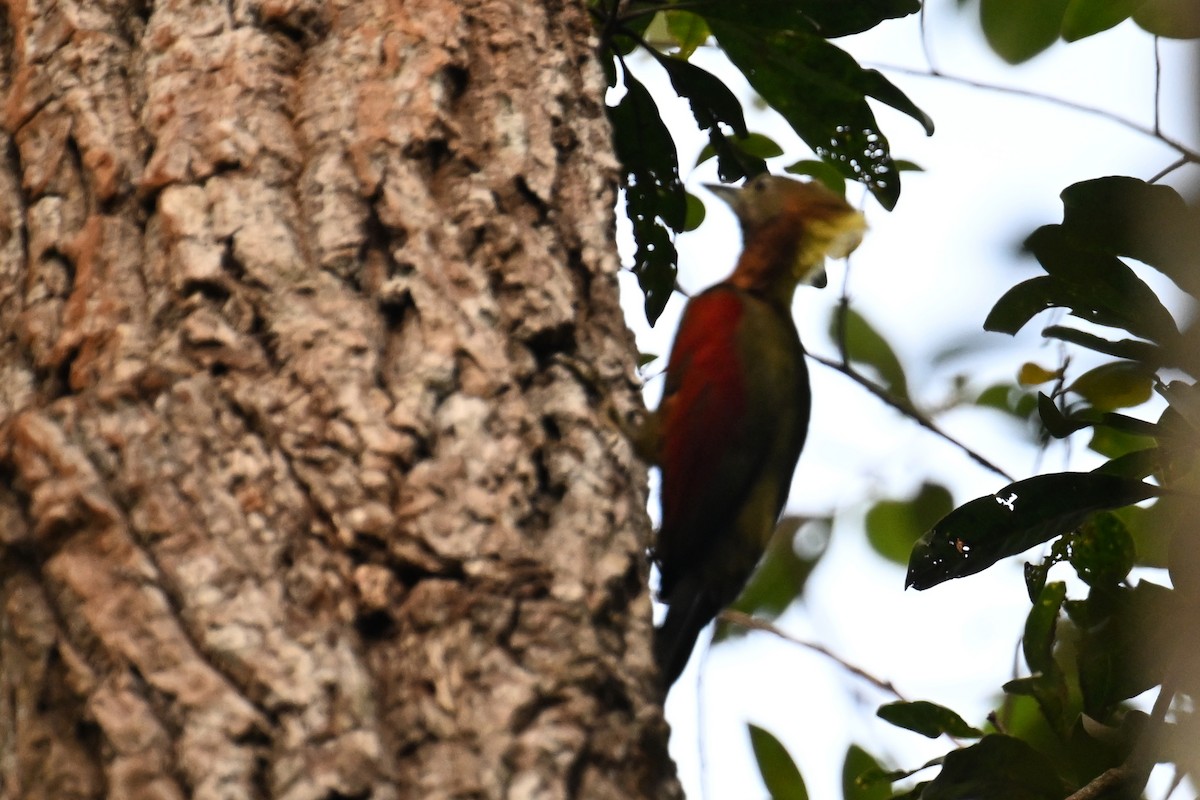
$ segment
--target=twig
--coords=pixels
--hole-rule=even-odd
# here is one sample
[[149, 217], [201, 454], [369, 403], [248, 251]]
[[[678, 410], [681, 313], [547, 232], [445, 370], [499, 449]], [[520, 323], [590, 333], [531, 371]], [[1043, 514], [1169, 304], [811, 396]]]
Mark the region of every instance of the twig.
[[978, 89], [1024, 97], [1056, 105], [1074, 111], [1100, 117], [1141, 134], [1158, 140], [1179, 153], [1188, 162], [1200, 164], [1200, 153], [1177, 140], [1164, 134], [1153, 127], [1148, 127], [1108, 110], [1075, 102], [1067, 99], [1050, 96], [1037, 91], [988, 83], [943, 72], [934, 68], [922, 69], [875, 63], [874, 68], [920, 77], [934, 78]]
[[1164, 178], [1172, 172], [1190, 163], [1188, 158], [1184, 157], [1179, 158], [1147, 180], [1147, 183], [1152, 184], [1156, 183]]
[[976, 463], [1011, 482], [1015, 479], [1004, 470], [944, 431], [932, 420], [927, 417], [910, 404], [893, 396], [884, 389], [854, 369], [848, 363], [842, 363], [811, 353], [807, 354], [813, 360], [846, 376], [858, 383], [879, 399], [928, 430], [961, 450]]
[[1155, 69], [1154, 90], [1154, 123], [1153, 128], [1156, 135], [1161, 135], [1161, 91], [1162, 85], [1161, 62], [1159, 46], [1160, 38], [1156, 34], [1153, 38], [1153, 48]]
[[788, 642], [816, 652], [833, 661], [847, 671], [902, 701], [908, 702], [890, 681], [885, 681], [846, 661], [821, 645], [793, 637], [770, 623], [753, 617], [742, 612], [726, 609], [717, 616], [720, 621], [750, 630], [757, 630], [770, 633]]

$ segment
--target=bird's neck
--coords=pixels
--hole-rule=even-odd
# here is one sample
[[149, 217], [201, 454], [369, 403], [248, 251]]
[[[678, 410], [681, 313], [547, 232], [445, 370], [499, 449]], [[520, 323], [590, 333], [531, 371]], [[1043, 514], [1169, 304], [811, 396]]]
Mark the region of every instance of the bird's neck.
[[796, 263], [803, 231], [796, 224], [772, 224], [747, 235], [743, 251], [728, 282], [737, 287], [766, 298], [785, 308], [789, 308], [798, 282]]

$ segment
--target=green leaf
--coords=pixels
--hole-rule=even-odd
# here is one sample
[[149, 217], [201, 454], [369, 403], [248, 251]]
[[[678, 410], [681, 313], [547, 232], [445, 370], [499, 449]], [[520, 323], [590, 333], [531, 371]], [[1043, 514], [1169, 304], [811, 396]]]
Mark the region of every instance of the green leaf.
[[710, 34], [707, 24], [703, 18], [696, 14], [679, 10], [667, 10], [665, 14], [666, 24], [668, 31], [679, 47], [678, 57], [686, 60], [707, 40]]
[[952, 496], [946, 488], [938, 484], [924, 483], [916, 495], [908, 500], [884, 500], [877, 503], [867, 512], [865, 523], [867, 538], [873, 549], [886, 559], [902, 565], [906, 564], [914, 544], [933, 524], [951, 511], [953, 507]]
[[[1099, 467], [1098, 471], [1133, 479], [1143, 479], [1161, 470], [1162, 458], [1161, 449], [1156, 447], [1148, 447], [1138, 450], [1133, 450], [1119, 455], [1111, 456], [1109, 461]], [[1111, 455], [1103, 451], [1103, 445], [1097, 448], [1096, 441], [1098, 437], [1094, 436], [1090, 447], [1103, 455]], [[1106, 428], [1096, 428], [1097, 435], [1102, 431], [1111, 431]]]
[[1131, 16], [1146, 0], [1069, 0], [1062, 22], [1061, 34], [1066, 41], [1073, 42], [1112, 28]]
[[824, 161], [810, 159], [798, 161], [787, 167], [783, 171], [793, 174], [809, 176], [819, 181], [831, 190], [844, 197], [846, 190], [846, 180], [836, 168]]
[[960, 715], [948, 708], [926, 701], [909, 702], [899, 701], [883, 705], [877, 711], [877, 716], [894, 725], [920, 734], [929, 738], [936, 738], [943, 734], [965, 738], [978, 738], [984, 736], [983, 732], [966, 723]]
[[1034, 477], [1008, 485], [995, 494], [978, 498], [960, 507], [945, 517], [917, 542], [910, 558], [906, 585], [923, 590], [948, 580], [980, 572], [1002, 558], [1016, 554], [1075, 529], [1094, 511], [1116, 509], [1160, 494], [1157, 487], [1141, 482], [1096, 472], [1088, 473], [1067, 472]]
[[848, 749], [843, 763], [842, 776], [843, 800], [888, 800], [892, 795], [890, 788], [890, 781], [877, 760], [859, 746], [852, 744]]
[[1081, 579], [1090, 586], [1115, 586], [1125, 578], [1134, 565], [1136, 556], [1133, 539], [1126, 527], [1119, 517], [1112, 513], [1102, 512], [1095, 515], [1081, 526], [1079, 532], [1070, 539], [1070, 562]]
[[645, 312], [652, 325], [662, 312], [674, 288], [677, 269], [677, 254], [669, 230], [682, 231], [687, 217], [686, 193], [680, 180], [675, 145], [649, 92], [633, 75], [626, 71], [624, 77], [626, 92], [617, 105], [608, 109], [613, 128], [615, 150], [622, 165], [627, 211], [633, 227], [636, 250], [633, 270], [645, 295]]
[[794, 761], [780, 742], [772, 734], [761, 728], [752, 724], [748, 724], [751, 742], [762, 778], [773, 800], [808, 800], [808, 794], [800, 772]]
[[878, 373], [884, 387], [892, 397], [909, 403], [909, 397], [906, 378], [902, 365], [890, 345], [870, 324], [863, 316], [847, 306], [842, 305], [837, 307], [830, 323], [830, 337], [835, 343], [843, 344], [847, 358], [853, 362], [871, 367]]
[[999, 56], [1012, 65], [1024, 62], [1051, 46], [1058, 39], [1069, 0], [980, 0], [980, 20], [988, 43]]
[[1123, 361], [1104, 364], [1089, 370], [1072, 382], [1068, 389], [1084, 397], [1096, 409], [1107, 411], [1140, 405], [1150, 399], [1156, 378], [1154, 371], [1136, 362]]
[[[900, 194], [899, 175], [892, 162], [886, 141], [865, 98], [869, 95], [911, 114], [915, 107], [878, 73], [861, 68], [850, 55], [803, 26], [784, 30], [774, 22], [767, 28], [752, 27], [743, 19], [716, 19], [709, 13], [709, 23], [724, 52], [766, 102], [785, 118], [798, 135], [823, 159], [834, 165], [844, 177], [861, 181], [887, 209], [893, 208]], [[918, 119], [928, 127], [928, 117]]]
[[1185, 39], [1200, 38], [1200, 7], [1192, 0], [1148, 0], [1133, 16], [1135, 22], [1145, 30], [1153, 34], [1170, 38]]
[[706, 208], [703, 202], [700, 198], [687, 191], [686, 197], [687, 209], [683, 229], [684, 232], [695, 230], [702, 224], [706, 216]]
[[1135, 477], [1144, 477], [1154, 472], [1160, 466], [1154, 439], [1143, 436], [1134, 435], [1107, 425], [1096, 425], [1093, 430], [1088, 446], [1095, 452], [1114, 460], [1141, 453], [1142, 466], [1134, 466], [1134, 459], [1120, 466], [1125, 472], [1117, 472], [1117, 466], [1110, 468], [1105, 464], [1104, 471], [1114, 474], [1123, 474], [1127, 476], [1134, 476], [1130, 469], [1145, 470], [1138, 473]]
[[1033, 673], [1048, 673], [1055, 669], [1053, 658], [1053, 650], [1058, 616], [1063, 603], [1066, 598], [1066, 585], [1060, 581], [1044, 585], [1027, 616], [1022, 642], [1025, 660]]
[[1071, 694], [1064, 674], [1057, 664], [1052, 664], [1048, 671], [1008, 681], [1002, 687], [1004, 692], [1010, 695], [1027, 696], [1035, 700], [1045, 722], [1060, 738], [1066, 737], [1070, 729], [1073, 716], [1072, 711], [1077, 715], [1079, 708], [1071, 703]]
[[650, 364], [659, 358], [658, 354], [642, 352], [638, 354], [637, 361], [637, 367], [640, 369]]
[[920, 800], [1061, 800], [1068, 792], [1068, 788], [1058, 776], [1053, 764], [1043, 755], [1021, 740], [1000, 734], [990, 734], [971, 746], [948, 753], [938, 776], [925, 787]]
[[993, 408], [1023, 419], [1028, 419], [1036, 407], [1036, 398], [1031, 393], [1023, 391], [1016, 385], [1002, 383], [991, 386], [982, 391], [974, 401], [978, 406]]

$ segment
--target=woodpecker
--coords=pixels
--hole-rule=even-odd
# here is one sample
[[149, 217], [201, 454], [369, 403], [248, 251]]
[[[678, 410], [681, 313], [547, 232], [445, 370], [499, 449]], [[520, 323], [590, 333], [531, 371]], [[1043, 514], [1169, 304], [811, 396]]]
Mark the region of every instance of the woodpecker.
[[706, 186], [731, 206], [742, 227], [743, 250], [730, 277], [689, 300], [671, 349], [661, 405], [648, 419], [639, 445], [661, 469], [662, 520], [652, 555], [660, 573], [659, 599], [669, 607], [653, 647], [665, 689], [671, 686], [685, 667], [698, 635], [713, 618], [739, 594], [763, 554], [783, 508], [808, 428], [811, 395], [804, 353], [790, 310], [796, 286], [823, 272], [825, 257], [845, 257], [859, 244], [866, 227], [863, 215], [822, 184], [763, 174], [750, 180], [740, 189], [719, 185]]

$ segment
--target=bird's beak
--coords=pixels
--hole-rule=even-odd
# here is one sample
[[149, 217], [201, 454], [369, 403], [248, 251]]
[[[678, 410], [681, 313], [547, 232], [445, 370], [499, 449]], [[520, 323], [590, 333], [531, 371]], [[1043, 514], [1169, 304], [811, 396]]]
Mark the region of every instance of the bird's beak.
[[738, 199], [742, 190], [738, 187], [722, 184], [714, 184], [706, 183], [702, 186], [717, 196], [736, 210], [738, 206]]

